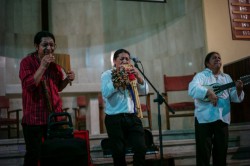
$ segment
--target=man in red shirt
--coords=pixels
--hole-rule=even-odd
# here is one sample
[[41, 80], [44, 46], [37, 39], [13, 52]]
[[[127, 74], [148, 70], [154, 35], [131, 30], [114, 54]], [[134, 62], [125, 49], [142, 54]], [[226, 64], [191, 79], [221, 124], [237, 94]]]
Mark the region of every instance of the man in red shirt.
[[19, 76], [21, 80], [22, 88], [23, 113], [22, 124], [24, 137], [26, 145], [26, 152], [24, 162], [24, 166], [33, 166], [37, 165], [40, 155], [42, 140], [42, 138], [46, 138], [47, 128], [47, 123], [48, 117], [51, 111], [58, 112], [62, 112], [62, 102], [58, 92], [62, 91], [66, 87], [69, 82], [74, 80], [75, 76], [74, 71], [68, 71], [65, 79], [61, 67], [55, 63], [55, 58], [53, 54], [56, 47], [54, 34], [46, 31], [40, 31], [35, 35], [34, 40], [34, 44], [36, 51], [27, 55], [26, 57], [21, 60], [20, 67]]

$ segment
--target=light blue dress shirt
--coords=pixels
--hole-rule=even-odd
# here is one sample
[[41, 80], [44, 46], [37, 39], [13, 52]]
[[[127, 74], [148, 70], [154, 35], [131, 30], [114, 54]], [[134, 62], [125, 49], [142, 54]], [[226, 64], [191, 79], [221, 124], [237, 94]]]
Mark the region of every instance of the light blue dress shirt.
[[203, 86], [206, 85], [210, 85], [216, 83], [218, 83], [222, 85], [232, 82], [232, 81], [231, 77], [227, 74], [221, 72], [218, 76], [219, 77], [215, 77], [210, 69], [207, 68], [203, 70], [203, 71], [196, 74], [193, 79], [190, 83], [188, 92], [190, 96], [194, 99], [195, 105], [195, 116], [197, 119], [199, 123], [208, 123], [220, 120], [228, 124], [230, 124], [231, 117], [230, 116], [230, 102], [234, 102], [238, 103], [242, 101], [244, 98], [244, 94], [243, 90], [241, 94], [238, 98], [237, 92], [235, 86], [231, 88], [225, 90], [216, 96], [218, 96], [218, 101], [216, 106], [215, 106], [210, 102], [205, 101], [201, 100], [204, 99], [207, 93], [207, 88]]
[[[134, 113], [134, 103], [129, 94], [130, 93], [129, 90], [125, 89], [126, 90], [119, 89], [115, 89], [114, 85], [113, 87], [112, 77], [111, 72], [112, 74], [112, 70], [108, 70], [103, 73], [102, 72], [101, 81], [101, 87], [102, 95], [104, 99], [105, 105], [105, 113], [109, 115], [113, 115], [121, 113]], [[147, 94], [148, 92], [148, 85], [146, 81], [144, 79], [144, 83], [143, 85], [139, 84], [137, 84], [138, 93], [141, 94]]]

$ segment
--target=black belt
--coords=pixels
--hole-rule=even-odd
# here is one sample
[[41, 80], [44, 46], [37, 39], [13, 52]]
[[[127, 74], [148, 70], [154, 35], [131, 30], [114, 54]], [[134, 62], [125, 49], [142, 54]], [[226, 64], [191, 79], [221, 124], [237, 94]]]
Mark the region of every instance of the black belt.
[[137, 115], [134, 113], [118, 113], [120, 114], [108, 115], [107, 113], [107, 116], [116, 116], [127, 117], [131, 117]]

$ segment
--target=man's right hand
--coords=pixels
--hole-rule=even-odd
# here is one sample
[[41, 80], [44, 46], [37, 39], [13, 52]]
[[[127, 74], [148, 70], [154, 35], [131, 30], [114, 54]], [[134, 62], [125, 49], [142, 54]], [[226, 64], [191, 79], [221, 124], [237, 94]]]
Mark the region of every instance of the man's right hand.
[[216, 106], [217, 104], [218, 98], [216, 94], [215, 94], [213, 90], [209, 89], [208, 88], [207, 94], [208, 98], [213, 105]]
[[53, 54], [51, 54], [51, 53], [46, 55], [42, 58], [41, 62], [41, 66], [45, 68], [49, 68], [48, 67], [51, 62], [55, 62], [55, 58]]

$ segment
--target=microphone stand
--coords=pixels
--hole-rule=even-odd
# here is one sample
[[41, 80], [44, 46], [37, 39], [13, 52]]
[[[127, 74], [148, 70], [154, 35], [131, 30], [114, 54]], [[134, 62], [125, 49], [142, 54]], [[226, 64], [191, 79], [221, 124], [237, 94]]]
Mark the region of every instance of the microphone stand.
[[153, 100], [155, 101], [153, 102], [157, 102], [158, 104], [158, 124], [159, 132], [160, 148], [160, 165], [163, 165], [163, 161], [162, 163], [163, 157], [163, 152], [162, 137], [161, 120], [160, 105], [164, 102], [168, 108], [168, 109], [171, 113], [175, 114], [175, 113], [165, 100], [156, 89], [153, 85], [148, 79], [138, 66], [138, 62], [134, 60], [134, 65], [147, 81], [154, 90], [156, 92], [157, 96], [157, 98]]

